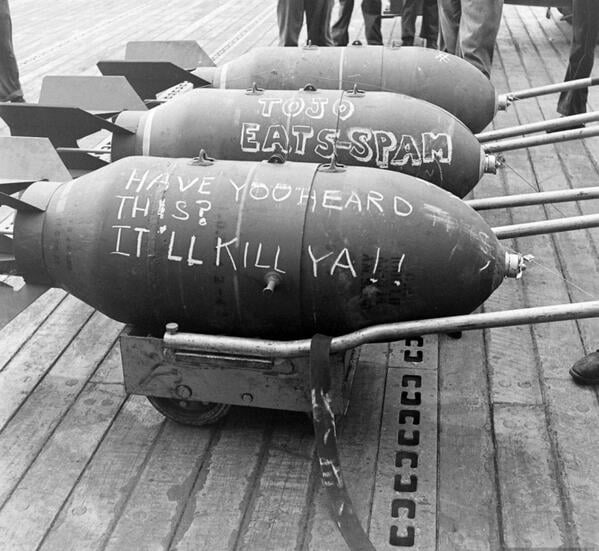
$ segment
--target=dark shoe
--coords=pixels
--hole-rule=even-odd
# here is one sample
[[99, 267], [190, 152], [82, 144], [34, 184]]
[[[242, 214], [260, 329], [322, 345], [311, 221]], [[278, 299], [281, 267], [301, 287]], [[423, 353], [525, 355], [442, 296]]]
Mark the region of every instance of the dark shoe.
[[599, 384], [599, 351], [591, 353], [579, 360], [570, 368], [569, 373], [576, 383], [583, 385], [594, 385]]

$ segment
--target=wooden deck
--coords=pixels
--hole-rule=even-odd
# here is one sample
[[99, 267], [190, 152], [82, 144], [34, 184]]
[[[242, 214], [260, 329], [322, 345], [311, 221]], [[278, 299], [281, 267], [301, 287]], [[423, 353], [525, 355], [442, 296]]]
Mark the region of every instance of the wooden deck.
[[[347, 548], [328, 516], [314, 455], [311, 423], [303, 414], [235, 407], [223, 424], [205, 428], [186, 428], [164, 420], [143, 397], [125, 396], [117, 339], [123, 327], [58, 289], [47, 291], [0, 330], [0, 550], [112, 550], [334, 550]], [[458, 341], [445, 337], [364, 347], [348, 413], [341, 425], [339, 439], [342, 466], [357, 513], [378, 549], [449, 550], [539, 548], [599, 549], [599, 407], [597, 390], [575, 386], [566, 371], [575, 360], [599, 346], [599, 320], [467, 332]], [[45, 74], [96, 74], [96, 60], [123, 57], [125, 41], [144, 39], [195, 39], [219, 64], [257, 45], [276, 44], [275, 0], [169, 2], [116, 0], [101, 2], [11, 0], [16, 47], [26, 99], [35, 101]], [[487, 311], [593, 299], [599, 296], [599, 229], [516, 240], [513, 249], [536, 257], [521, 281], [508, 280], [484, 306]], [[545, 9], [506, 5], [492, 78], [499, 92], [561, 81], [570, 41], [568, 24], [545, 18]], [[478, 197], [597, 185], [599, 138], [509, 153], [499, 176], [486, 176], [475, 192]], [[488, 212], [485, 217], [492, 225], [599, 211], [599, 200], [579, 203]], [[521, 102], [495, 118], [497, 127], [555, 117], [555, 96]], [[0, 295], [3, 324], [19, 309], [19, 297], [5, 287]], [[386, 40], [400, 39], [399, 20], [389, 19], [384, 23]], [[362, 36], [360, 10], [356, 7], [351, 38]], [[599, 109], [599, 93], [591, 91], [591, 105]], [[409, 526], [414, 528], [414, 545], [400, 538], [409, 535]]]

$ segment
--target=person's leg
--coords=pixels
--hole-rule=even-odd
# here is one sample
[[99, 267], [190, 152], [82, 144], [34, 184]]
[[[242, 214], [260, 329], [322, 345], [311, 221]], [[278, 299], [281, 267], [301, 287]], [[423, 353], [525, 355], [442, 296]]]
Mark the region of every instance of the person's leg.
[[414, 43], [416, 19], [422, 5], [422, 0], [405, 0], [403, 4], [401, 16], [401, 30], [402, 44], [406, 46], [412, 46]]
[[[565, 77], [565, 81], [588, 77], [593, 67], [595, 48], [599, 26], [599, 3], [595, 0], [573, 0], [572, 29], [572, 41], [568, 66]], [[588, 88], [562, 92], [559, 97], [557, 111], [565, 116], [586, 112], [586, 107], [588, 95]]]
[[298, 46], [298, 41], [303, 23], [304, 11], [304, 0], [278, 0], [277, 14], [279, 33], [279, 46]]
[[461, 4], [460, 0], [439, 0], [438, 4], [439, 8], [440, 49], [451, 54], [456, 54], [458, 47], [458, 42], [459, 28], [461, 16]]
[[347, 46], [349, 42], [349, 38], [348, 29], [352, 14], [354, 5], [354, 0], [339, 0], [339, 15], [337, 20], [333, 25], [331, 29], [332, 38], [335, 46]]
[[364, 20], [366, 41], [370, 45], [382, 45], [383, 43], [381, 29], [381, 11], [382, 9], [381, 0], [362, 0], [361, 8]]
[[321, 46], [333, 46], [334, 44], [331, 34], [330, 25], [331, 16], [334, 0], [305, 0], [306, 19], [308, 36], [308, 40], [312, 45]]
[[8, 0], [0, 0], [0, 101], [23, 101], [23, 94], [19, 79], [19, 74], [16, 59], [14, 53], [12, 38], [12, 25], [8, 3]]
[[424, 0], [422, 11], [422, 21], [420, 34], [421, 38], [425, 39], [427, 48], [437, 49], [438, 44], [439, 22], [439, 13], [437, 0]]
[[459, 31], [459, 45], [456, 51], [461, 57], [479, 69], [489, 78], [491, 70], [494, 49], [502, 14], [503, 0], [461, 0], [462, 10]]

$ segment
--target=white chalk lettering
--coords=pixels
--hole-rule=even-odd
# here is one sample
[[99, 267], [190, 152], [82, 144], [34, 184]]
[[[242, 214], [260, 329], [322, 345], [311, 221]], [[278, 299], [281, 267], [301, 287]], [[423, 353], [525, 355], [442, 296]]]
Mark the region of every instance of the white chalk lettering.
[[397, 145], [397, 139], [393, 132], [378, 130], [373, 132], [377, 152], [376, 165], [382, 168], [387, 168], [389, 164], [389, 157], [392, 150], [394, 150]]
[[185, 221], [189, 219], [190, 217], [189, 213], [185, 210], [187, 207], [187, 202], [183, 200], [179, 200], [181, 201], [177, 201], [176, 200], [175, 207], [180, 214], [181, 215], [175, 214], [171, 214], [172, 218]]
[[[350, 270], [354, 278], [357, 276], [351, 260], [349, 252], [347, 248], [344, 248], [339, 254], [334, 262], [331, 267], [330, 271], [330, 275], [333, 276], [336, 268], [342, 268]], [[345, 257], [346, 263], [341, 262], [342, 257]]]
[[158, 216], [161, 220], [164, 218], [166, 209], [166, 200], [163, 198], [159, 200], [157, 211]]
[[140, 197], [136, 195], [132, 208], [132, 213], [130, 217], [135, 218], [137, 214], [136, 213], [138, 212], [142, 212], [144, 217], [147, 217], [149, 210], [150, 205], [150, 201], [149, 198], [146, 198], [146, 202], [144, 207], [142, 208], [139, 207], [138, 204]]
[[311, 245], [308, 245], [308, 252], [313, 264], [313, 277], [317, 278], [317, 267], [318, 263], [325, 259], [333, 254], [333, 252], [330, 252], [323, 256], [319, 258], [315, 257], [312, 251]]
[[372, 148], [369, 143], [372, 139], [372, 131], [367, 128], [354, 127], [348, 130], [348, 137], [352, 145], [349, 152], [352, 157], [361, 162], [366, 163], [370, 162], [372, 160], [374, 153]]
[[309, 198], [311, 202], [311, 209], [313, 213], [315, 210], [317, 199], [315, 190], [308, 190], [301, 188], [294, 188], [300, 191], [300, 195], [299, 199], [297, 203], [298, 206], [302, 206], [306, 203]]
[[344, 206], [345, 210], [346, 209], [351, 205], [355, 205], [355, 209], [356, 207], [359, 213], [362, 211], [362, 202], [360, 198], [357, 194], [356, 192], [352, 191]]
[[335, 148], [335, 142], [339, 134], [339, 131], [335, 129], [321, 129], [317, 135], [317, 145], [314, 150], [316, 154], [324, 158], [329, 158], [333, 155]]
[[396, 215], [403, 217], [409, 216], [413, 211], [413, 206], [405, 199], [399, 196], [394, 196], [394, 211]]
[[241, 184], [243, 185], [237, 186], [236, 184], [233, 180], [229, 179], [230, 184], [235, 188], [235, 202], [239, 202], [240, 198], [239, 195], [240, 191], [244, 190], [246, 188], [247, 184], [247, 183]]
[[409, 161], [412, 166], [419, 166], [422, 164], [421, 157], [418, 147], [414, 138], [410, 135], [402, 135], [401, 141], [391, 162], [392, 166], [405, 166]]
[[122, 218], [122, 212], [125, 205], [126, 201], [127, 200], [131, 199], [132, 200], [136, 197], [132, 196], [123, 196], [117, 195], [116, 198], [121, 200], [118, 210], [117, 215], [117, 220], [123, 219]]
[[301, 155], [304, 155], [306, 150], [306, 144], [308, 139], [314, 137], [314, 131], [312, 127], [301, 125], [294, 125], [291, 129], [291, 134], [296, 138], [295, 145], [294, 153]]
[[182, 260], [182, 256], [174, 255], [173, 256], [173, 251], [175, 239], [175, 232], [171, 230], [171, 234], [169, 243], [167, 259], [173, 261], [179, 262]]
[[234, 270], [237, 271], [237, 268], [232, 254], [229, 248], [229, 246], [237, 242], [237, 237], [227, 242], [225, 244], [220, 236], [217, 238], [216, 249], [216, 255], [215, 266], [221, 266], [221, 252], [224, 247], [228, 255]]
[[341, 99], [334, 102], [332, 111], [334, 115], [339, 117], [340, 119], [344, 121], [351, 117], [355, 111], [355, 107], [353, 103], [346, 99]]
[[186, 184], [183, 179], [182, 177], [178, 176], [177, 177], [179, 184], [179, 189], [181, 193], [183, 193], [195, 185], [199, 179], [200, 178], [196, 177], [192, 179]]
[[133, 169], [130, 176], [128, 181], [125, 187], [125, 189], [129, 190], [132, 184], [138, 183], [138, 187], [136, 191], [138, 192], [142, 189], [149, 174], [149, 171], [145, 171], [140, 178], [137, 174], [137, 169]]
[[426, 132], [422, 134], [423, 144], [423, 158], [424, 162], [433, 162], [436, 160], [443, 163], [451, 163], [452, 157], [452, 142], [451, 138], [448, 134], [442, 133], [437, 134], [430, 132]]
[[285, 101], [282, 106], [282, 113], [286, 116], [291, 117], [295, 117], [299, 115], [304, 110], [305, 106], [304, 99], [297, 97], [291, 98]]
[[267, 152], [273, 152], [277, 150], [287, 153], [289, 140], [287, 131], [283, 125], [275, 124], [268, 127], [262, 146], [262, 151]]
[[380, 247], [377, 247], [377, 249], [375, 261], [374, 266], [372, 271], [372, 275], [375, 275], [376, 271], [377, 270], [380, 258]]
[[[322, 205], [323, 208], [338, 210], [343, 210], [343, 205], [339, 204], [342, 200], [340, 190], [325, 190], [323, 194]], [[332, 202], [338, 202], [336, 204]]]
[[328, 98], [318, 97], [311, 97], [311, 105], [306, 109], [305, 113], [309, 118], [316, 119], [323, 119], [325, 111], [325, 107], [328, 103]]
[[109, 254], [115, 254], [125, 256], [130, 256], [130, 254], [121, 251], [120, 248], [122, 232], [123, 229], [131, 229], [131, 226], [113, 225], [112, 228], [117, 230], [117, 236], [116, 241], [115, 250]]
[[382, 214], [384, 211], [383, 207], [379, 203], [384, 200], [384, 196], [380, 193], [376, 191], [370, 190], [367, 195], [367, 205], [366, 210], [369, 211], [371, 210], [371, 205], [375, 206]]
[[[272, 190], [272, 197], [273, 201], [277, 202], [281, 202], [287, 200], [290, 196], [292, 192], [292, 187], [288, 184], [276, 183]], [[281, 195], [277, 195], [279, 191], [283, 191]]]
[[282, 98], [268, 97], [259, 97], [258, 102], [262, 107], [261, 115], [265, 117], [271, 117], [272, 115], [273, 106], [276, 104], [282, 104]]
[[265, 268], [270, 268], [270, 265], [262, 265], [259, 263], [261, 260], [262, 247], [262, 243], [259, 243], [258, 245], [255, 262], [254, 265], [256, 268], [262, 268], [267, 269]]
[[[166, 187], [168, 187], [170, 179], [170, 174], [168, 173], [160, 173], [152, 179], [148, 185], [147, 184], [146, 190], [150, 190], [155, 184], [162, 184]], [[137, 192], [139, 192], [141, 188], [138, 186]]]
[[144, 234], [149, 233], [149, 229], [145, 228], [137, 227], [133, 229], [138, 233], [137, 237], [136, 250], [136, 255], [138, 258], [141, 257], [141, 252], [143, 236]]
[[204, 176], [200, 185], [198, 189], [198, 193], [200, 194], [209, 195], [211, 194], [211, 190], [207, 188], [214, 182], [215, 178], [214, 176]]
[[247, 268], [247, 259], [249, 246], [249, 242], [246, 241], [244, 248], [243, 261], [243, 267], [246, 268]]
[[241, 150], [245, 152], [258, 152], [260, 149], [260, 144], [257, 140], [257, 134], [260, 129], [260, 125], [256, 123], [243, 123], [242, 126], [240, 141]]
[[279, 258], [281, 250], [279, 245], [278, 247], [277, 245], [277, 251], [276, 249], [274, 264], [273, 269], [276, 271], [280, 273], [285, 273], [287, 272], [283, 270], [278, 268]]
[[265, 199], [270, 195], [270, 191], [267, 185], [261, 182], [252, 182], [250, 185], [249, 194], [252, 199], [260, 201]]
[[205, 213], [211, 210], [212, 206], [211, 202], [207, 200], [197, 200], [196, 203], [199, 208], [199, 225], [203, 226], [207, 224], [207, 221], [205, 217]]
[[202, 265], [203, 261], [199, 259], [194, 258], [193, 256], [194, 246], [195, 248], [196, 236], [192, 235], [190, 239], [190, 243], [188, 251], [187, 260], [187, 265], [191, 267], [191, 266], [196, 265]]

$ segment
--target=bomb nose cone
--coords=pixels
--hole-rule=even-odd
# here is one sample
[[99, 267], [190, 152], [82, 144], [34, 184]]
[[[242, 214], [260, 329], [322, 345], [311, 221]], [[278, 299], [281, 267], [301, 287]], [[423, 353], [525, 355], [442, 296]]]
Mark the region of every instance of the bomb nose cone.
[[531, 258], [528, 256], [524, 256], [519, 254], [506, 251], [505, 254], [505, 277], [511, 278], [520, 279], [526, 269], [526, 262]]

